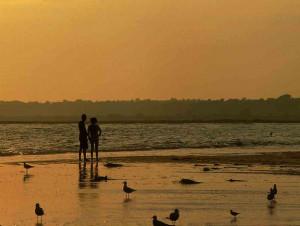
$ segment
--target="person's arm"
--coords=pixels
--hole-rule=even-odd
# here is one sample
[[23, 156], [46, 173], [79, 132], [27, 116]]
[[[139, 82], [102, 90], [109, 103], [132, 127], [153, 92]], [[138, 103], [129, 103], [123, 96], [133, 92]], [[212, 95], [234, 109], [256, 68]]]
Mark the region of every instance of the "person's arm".
[[[86, 135], [87, 137], [89, 137], [89, 133], [88, 130], [86, 130], [86, 127], [84, 129], [85, 129]], [[89, 128], [88, 128], [89, 129]]]
[[90, 133], [90, 127], [88, 127], [88, 131], [87, 134], [89, 141], [90, 139], [90, 135], [91, 131]]
[[99, 125], [98, 127], [98, 131], [99, 133], [98, 135], [100, 138], [102, 131], [100, 127]]

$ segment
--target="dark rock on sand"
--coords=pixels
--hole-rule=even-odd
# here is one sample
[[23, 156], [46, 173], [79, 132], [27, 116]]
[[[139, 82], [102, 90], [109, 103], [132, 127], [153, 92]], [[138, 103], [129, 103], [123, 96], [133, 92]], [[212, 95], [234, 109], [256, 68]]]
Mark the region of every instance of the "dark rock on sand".
[[107, 180], [109, 180], [107, 176], [98, 176], [90, 180], [92, 182], [98, 182], [103, 181], [107, 182]]
[[108, 163], [103, 166], [105, 166], [109, 168], [117, 167], [121, 167], [124, 165], [120, 164], [112, 163]]
[[234, 179], [230, 179], [226, 181], [233, 182], [246, 182], [246, 180], [238, 180]]
[[199, 182], [189, 179], [184, 179], [186, 178], [182, 179], [178, 182], [180, 183], [183, 184], [199, 184], [203, 182]]

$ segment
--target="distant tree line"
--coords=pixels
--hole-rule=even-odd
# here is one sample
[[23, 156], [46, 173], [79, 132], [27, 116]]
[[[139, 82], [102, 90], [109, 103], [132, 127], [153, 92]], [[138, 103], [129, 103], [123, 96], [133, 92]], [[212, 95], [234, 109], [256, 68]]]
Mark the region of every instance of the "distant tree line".
[[85, 113], [89, 116], [97, 116], [101, 122], [175, 122], [179, 121], [188, 122], [232, 122], [236, 121], [279, 122], [300, 122], [300, 98], [293, 98], [291, 95], [287, 94], [277, 98], [259, 99], [253, 100], [242, 98], [244, 99], [212, 100], [186, 99], [178, 100], [174, 98], [167, 100], [142, 100], [138, 99], [127, 101], [97, 101], [95, 102], [83, 100], [55, 102], [30, 102], [26, 103], [18, 101], [0, 101], [0, 122], [19, 121], [27, 122], [31, 121], [48, 122], [74, 122], [79, 120], [81, 114]]

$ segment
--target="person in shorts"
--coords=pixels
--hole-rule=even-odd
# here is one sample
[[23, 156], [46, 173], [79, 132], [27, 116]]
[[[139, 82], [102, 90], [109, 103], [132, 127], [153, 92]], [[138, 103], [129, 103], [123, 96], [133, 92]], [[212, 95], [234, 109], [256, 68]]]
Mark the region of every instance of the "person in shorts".
[[87, 161], [86, 156], [86, 151], [88, 148], [88, 134], [85, 126], [85, 122], [87, 118], [86, 114], [82, 114], [81, 118], [82, 120], [78, 123], [79, 133], [80, 148], [79, 151], [79, 161], [81, 161], [81, 157], [82, 151], [84, 156], [84, 161]]
[[93, 162], [93, 153], [95, 149], [96, 157], [96, 161], [98, 161], [98, 153], [99, 137], [100, 137], [102, 132], [101, 129], [97, 123], [97, 119], [96, 118], [92, 118], [90, 119], [91, 125], [88, 126], [88, 135], [91, 145], [91, 159]]

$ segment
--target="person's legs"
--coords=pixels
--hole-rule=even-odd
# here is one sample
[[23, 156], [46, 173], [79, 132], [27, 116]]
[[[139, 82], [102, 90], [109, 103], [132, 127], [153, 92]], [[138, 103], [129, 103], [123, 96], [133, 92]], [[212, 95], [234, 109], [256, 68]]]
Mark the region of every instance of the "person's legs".
[[83, 149], [84, 161], [88, 160], [86, 158], [86, 149]]
[[93, 154], [95, 142], [93, 141], [91, 141], [91, 160], [93, 160]]
[[98, 161], [98, 147], [99, 141], [97, 141], [99, 140], [95, 141], [95, 145], [96, 157], [96, 161]]
[[81, 157], [82, 149], [80, 146], [79, 153], [79, 161], [81, 161]]

